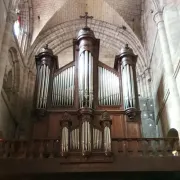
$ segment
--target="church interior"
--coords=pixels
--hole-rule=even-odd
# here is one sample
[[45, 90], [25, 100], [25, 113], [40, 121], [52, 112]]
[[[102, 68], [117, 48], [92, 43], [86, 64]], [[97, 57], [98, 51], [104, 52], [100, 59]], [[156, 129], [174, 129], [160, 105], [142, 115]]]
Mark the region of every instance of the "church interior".
[[[169, 179], [180, 179], [180, 160], [180, 145], [179, 141], [180, 127], [180, 34], [180, 0], [0, 0], [0, 134], [0, 178], [7, 179], [54, 179], [66, 177], [70, 179], [84, 179], [84, 177], [102, 179], [131, 179], [143, 179], [147, 176], [152, 179], [161, 179], [163, 174]], [[131, 177], [127, 172], [134, 172]]]

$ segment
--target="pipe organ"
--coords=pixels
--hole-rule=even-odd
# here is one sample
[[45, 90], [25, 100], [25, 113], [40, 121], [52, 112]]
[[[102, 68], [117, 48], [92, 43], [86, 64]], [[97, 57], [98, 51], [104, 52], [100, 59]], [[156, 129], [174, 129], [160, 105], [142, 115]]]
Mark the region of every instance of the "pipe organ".
[[129, 47], [122, 48], [120, 55], [117, 55], [115, 59], [115, 66], [112, 68], [103, 63], [98, 60], [99, 54], [100, 40], [95, 38], [94, 32], [90, 28], [86, 26], [79, 31], [77, 38], [73, 40], [73, 61], [58, 70], [57, 65], [57, 59], [49, 48], [45, 47], [36, 58], [37, 72], [37, 77], [35, 91], [35, 98], [34, 103], [36, 112], [41, 112], [42, 109], [48, 113], [37, 113], [37, 119], [39, 120], [34, 123], [33, 133], [35, 137], [41, 138], [45, 137], [52, 138], [58, 138], [59, 140], [61, 155], [67, 157], [72, 153], [81, 153], [82, 157], [90, 158], [94, 154], [102, 153], [108, 157], [112, 156], [112, 148], [113, 144], [111, 142], [112, 137], [141, 137], [141, 123], [139, 113], [137, 87], [135, 67], [137, 58]]

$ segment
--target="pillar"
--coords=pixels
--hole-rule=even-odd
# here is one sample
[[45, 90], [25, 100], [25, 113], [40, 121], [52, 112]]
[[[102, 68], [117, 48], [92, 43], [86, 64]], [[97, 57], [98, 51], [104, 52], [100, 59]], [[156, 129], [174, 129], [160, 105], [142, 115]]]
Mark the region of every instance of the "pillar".
[[7, 15], [6, 24], [5, 28], [4, 35], [1, 48], [0, 59], [0, 93], [2, 89], [4, 75], [5, 71], [6, 64], [8, 61], [8, 52], [10, 45], [10, 41], [12, 36], [13, 30], [13, 26], [14, 22], [16, 19], [16, 14], [14, 12], [10, 11]]
[[178, 131], [180, 135], [180, 99], [176, 82], [175, 78], [173, 77], [174, 71], [172, 62], [171, 57], [170, 50], [167, 37], [165, 26], [163, 18], [163, 15], [161, 11], [158, 11], [154, 16], [154, 20], [156, 23], [158, 31], [162, 53], [163, 57], [164, 69], [167, 76], [167, 83], [170, 93], [169, 99], [170, 97], [171, 99], [171, 115], [170, 113], [171, 118], [168, 121], [169, 125], [169, 129], [172, 128], [174, 128], [178, 130]]

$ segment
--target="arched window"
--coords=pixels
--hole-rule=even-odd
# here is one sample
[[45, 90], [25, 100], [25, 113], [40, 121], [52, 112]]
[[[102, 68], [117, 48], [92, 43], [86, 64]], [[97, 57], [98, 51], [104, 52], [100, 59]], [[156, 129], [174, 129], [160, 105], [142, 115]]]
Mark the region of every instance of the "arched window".
[[21, 18], [19, 12], [19, 10], [16, 10], [17, 12], [18, 17], [14, 24], [14, 33], [17, 38], [18, 39], [19, 39], [19, 35], [21, 30]]
[[30, 17], [29, 6], [28, 1], [23, 0], [19, 0], [18, 7], [16, 10], [17, 15], [17, 19], [14, 24], [14, 33], [15, 37], [17, 40], [19, 47], [21, 50], [23, 54], [25, 54], [28, 46], [29, 41], [28, 37], [29, 38], [28, 34], [30, 33]]

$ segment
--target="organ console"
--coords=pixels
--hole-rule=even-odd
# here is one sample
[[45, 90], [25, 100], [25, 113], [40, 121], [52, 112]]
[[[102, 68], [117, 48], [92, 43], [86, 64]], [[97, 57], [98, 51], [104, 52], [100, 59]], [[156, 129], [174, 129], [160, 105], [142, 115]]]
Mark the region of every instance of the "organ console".
[[141, 126], [140, 115], [138, 100], [136, 76], [136, 65], [137, 57], [127, 45], [121, 49], [120, 55], [116, 55], [114, 69], [108, 66], [98, 60], [100, 44], [100, 40], [95, 38], [94, 32], [87, 25], [79, 31], [77, 38], [73, 40], [73, 46], [74, 54], [73, 61], [61, 68], [58, 68], [57, 57], [53, 53], [51, 49], [46, 45], [36, 57], [37, 75], [35, 90], [34, 106], [39, 120], [34, 123], [33, 134], [33, 138], [57, 138], [60, 148], [62, 157], [68, 157], [70, 153], [80, 152], [83, 157], [89, 157], [96, 153], [102, 153], [106, 156], [111, 156], [113, 145], [111, 141], [112, 137], [136, 138], [141, 137]]

